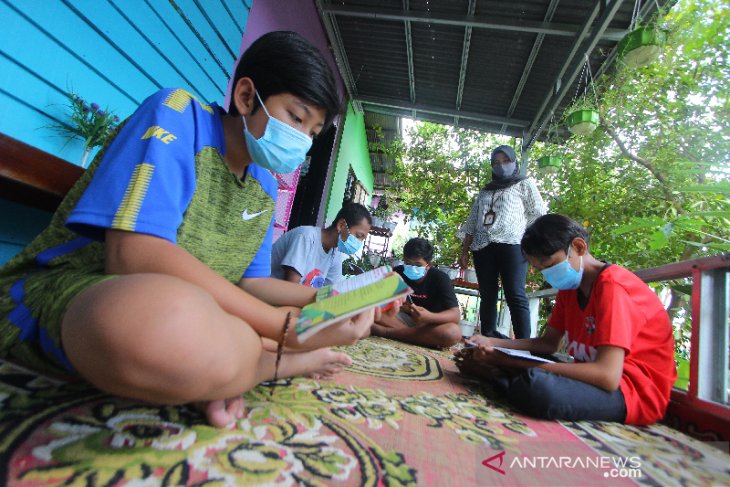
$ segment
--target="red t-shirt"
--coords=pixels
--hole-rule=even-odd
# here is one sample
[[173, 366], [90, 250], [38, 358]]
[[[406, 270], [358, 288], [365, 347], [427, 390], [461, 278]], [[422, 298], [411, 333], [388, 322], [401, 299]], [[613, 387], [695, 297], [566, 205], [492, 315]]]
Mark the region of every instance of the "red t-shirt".
[[597, 347], [608, 345], [624, 348], [625, 352], [623, 371], [620, 387], [625, 399], [627, 412], [626, 423], [639, 425], [652, 424], [663, 417], [676, 376], [673, 334], [669, 318], [662, 304], [655, 293], [633, 273], [617, 265], [610, 265], [599, 274], [594, 283], [586, 308], [581, 310], [578, 304], [577, 290], [559, 291], [553, 312], [548, 322], [549, 326], [567, 333], [568, 352], [578, 362], [590, 362], [596, 359]]

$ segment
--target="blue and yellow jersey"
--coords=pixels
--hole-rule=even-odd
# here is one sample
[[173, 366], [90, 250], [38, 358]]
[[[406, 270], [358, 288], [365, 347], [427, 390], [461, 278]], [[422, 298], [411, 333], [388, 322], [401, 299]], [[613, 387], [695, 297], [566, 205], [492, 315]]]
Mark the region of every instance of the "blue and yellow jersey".
[[59, 344], [60, 321], [70, 300], [85, 288], [109, 277], [104, 274], [104, 238], [107, 228], [147, 234], [168, 240], [183, 248], [230, 281], [235, 283], [242, 277], [269, 277], [277, 183], [272, 174], [255, 164], [249, 165], [243, 180], [231, 173], [224, 161], [225, 143], [220, 106], [202, 103], [189, 93], [180, 89], [165, 89], [149, 97], [121, 127], [60, 205], [49, 226], [31, 243], [0, 270], [0, 357], [17, 356], [29, 363], [28, 350], [12, 354], [18, 343], [38, 342], [47, 358], [56, 364], [65, 362]]
[[235, 281], [242, 276], [256, 277], [269, 276], [270, 257], [277, 183], [268, 171], [252, 163], [243, 182], [231, 173], [223, 160], [225, 144], [220, 115], [221, 109], [216, 105], [204, 105], [184, 90], [164, 90], [147, 99], [128, 121], [109, 147], [95, 174], [66, 222], [69, 229], [99, 241], [107, 228], [149, 234], [177, 243], [231, 281]]

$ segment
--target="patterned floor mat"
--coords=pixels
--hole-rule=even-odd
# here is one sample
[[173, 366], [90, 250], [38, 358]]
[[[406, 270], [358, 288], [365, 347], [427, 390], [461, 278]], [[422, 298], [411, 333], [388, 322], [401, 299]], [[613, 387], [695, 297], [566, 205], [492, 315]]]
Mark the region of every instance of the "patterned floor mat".
[[662, 425], [640, 428], [597, 422], [562, 423], [530, 419], [508, 410], [483, 384], [460, 377], [447, 352], [433, 351], [373, 337], [345, 349], [354, 359], [352, 367], [332, 381], [301, 379], [280, 381], [272, 397], [270, 384], [262, 384], [244, 396], [249, 414], [230, 429], [211, 428], [196, 410], [186, 407], [160, 407], [109, 396], [80, 383], [68, 384], [42, 377], [7, 363], [0, 362], [0, 483], [16, 486], [81, 485], [349, 485], [581, 485], [730, 485], [728, 446], [703, 443]]

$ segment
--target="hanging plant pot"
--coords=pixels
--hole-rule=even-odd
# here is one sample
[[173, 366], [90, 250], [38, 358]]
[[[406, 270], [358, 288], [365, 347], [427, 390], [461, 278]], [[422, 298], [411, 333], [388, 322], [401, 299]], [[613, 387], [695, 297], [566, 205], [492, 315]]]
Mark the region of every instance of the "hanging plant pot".
[[598, 111], [591, 109], [579, 109], [581, 110], [576, 110], [570, 113], [567, 119], [567, 123], [570, 131], [577, 135], [585, 135], [594, 131], [597, 127], [599, 123], [599, 115]]
[[618, 52], [624, 63], [630, 67], [635, 68], [647, 65], [657, 59], [665, 42], [666, 37], [664, 32], [654, 27], [647, 26], [640, 27], [629, 33], [618, 43]]
[[562, 156], [544, 156], [537, 160], [539, 170], [544, 173], [554, 173], [558, 171], [562, 164]]

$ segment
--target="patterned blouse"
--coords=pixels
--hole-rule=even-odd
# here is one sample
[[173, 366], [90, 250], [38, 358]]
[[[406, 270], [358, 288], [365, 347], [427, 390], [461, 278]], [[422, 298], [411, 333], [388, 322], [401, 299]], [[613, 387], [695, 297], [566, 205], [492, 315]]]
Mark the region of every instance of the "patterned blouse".
[[507, 188], [494, 190], [488, 190], [482, 189], [474, 201], [470, 214], [462, 230], [465, 234], [474, 236], [470, 249], [474, 251], [480, 250], [493, 242], [511, 244], [519, 244], [526, 228], [540, 216], [545, 214], [545, 204], [532, 178], [527, 178]]

